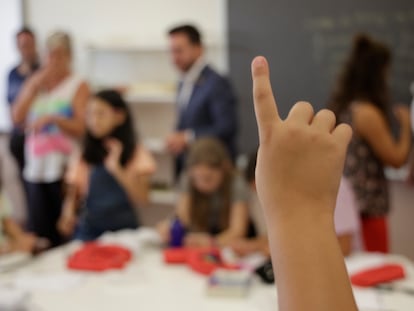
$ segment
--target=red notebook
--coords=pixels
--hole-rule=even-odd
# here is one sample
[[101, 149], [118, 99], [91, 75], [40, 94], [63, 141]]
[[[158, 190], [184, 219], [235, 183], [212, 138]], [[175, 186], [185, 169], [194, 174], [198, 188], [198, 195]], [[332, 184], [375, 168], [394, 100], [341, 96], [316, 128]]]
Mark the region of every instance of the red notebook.
[[171, 264], [186, 264], [194, 271], [205, 275], [209, 275], [213, 272], [218, 268], [234, 270], [239, 269], [239, 267], [234, 265], [228, 265], [223, 262], [220, 253], [219, 249], [215, 248], [170, 248], [165, 250], [164, 251], [164, 262]]
[[351, 276], [351, 283], [356, 286], [369, 287], [377, 285], [383, 283], [385, 283], [405, 278], [405, 273], [404, 269], [401, 265], [397, 264], [387, 264], [381, 266], [361, 271]]
[[103, 271], [113, 269], [122, 269], [132, 259], [132, 253], [128, 249], [114, 245], [101, 245], [97, 243], [87, 243], [80, 249], [73, 254], [68, 260], [67, 265], [69, 269], [88, 271]]

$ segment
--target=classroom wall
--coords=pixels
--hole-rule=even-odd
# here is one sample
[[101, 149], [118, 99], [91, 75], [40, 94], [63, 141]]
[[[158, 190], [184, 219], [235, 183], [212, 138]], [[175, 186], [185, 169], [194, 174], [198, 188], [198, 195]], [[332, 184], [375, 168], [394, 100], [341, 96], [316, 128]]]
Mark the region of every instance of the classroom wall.
[[[213, 64], [221, 71], [226, 72], [228, 67], [227, 52], [227, 0], [204, 0], [200, 1], [184, 0], [167, 1], [159, 0], [146, 1], [142, 0], [76, 0], [66, 1], [44, 0], [26, 0], [25, 4], [26, 12], [26, 20], [37, 32], [42, 42], [49, 33], [56, 29], [62, 29], [70, 32], [73, 36], [75, 47], [75, 57], [74, 66], [77, 71], [83, 74], [90, 75], [90, 54], [87, 47], [92, 45], [107, 46], [132, 47], [124, 52], [124, 56], [132, 57], [137, 47], [143, 49], [152, 57], [157, 57], [157, 62], [148, 61], [140, 64], [137, 58], [134, 65], [125, 66], [125, 57], [121, 61], [118, 55], [100, 55], [100, 59], [112, 67], [106, 70], [106, 75], [116, 76], [116, 81], [100, 76], [100, 82], [106, 83], [113, 82], [132, 82], [130, 80], [160, 80], [160, 82], [175, 80], [176, 74], [169, 62], [167, 53], [163, 53], [162, 49], [167, 47], [166, 32], [171, 26], [184, 22], [195, 23], [202, 31], [208, 46], [212, 46], [215, 51], [214, 55], [210, 58]], [[140, 70], [151, 62], [151, 67], [146, 70]], [[124, 66], [129, 70], [118, 71]], [[135, 75], [128, 71], [136, 71]]]

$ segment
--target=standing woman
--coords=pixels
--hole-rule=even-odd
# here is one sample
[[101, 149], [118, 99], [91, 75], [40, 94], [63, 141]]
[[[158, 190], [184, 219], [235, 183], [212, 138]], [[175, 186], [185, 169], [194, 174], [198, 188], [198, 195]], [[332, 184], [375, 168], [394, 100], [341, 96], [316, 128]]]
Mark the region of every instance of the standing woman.
[[63, 198], [62, 187], [62, 181], [68, 158], [72, 151], [76, 140], [83, 135], [85, 126], [84, 121], [85, 106], [89, 95], [89, 89], [85, 82], [71, 71], [71, 41], [68, 34], [61, 32], [55, 32], [47, 40], [47, 53], [44, 67], [34, 74], [25, 84], [13, 109], [13, 117], [16, 124], [25, 124], [27, 134], [25, 147], [26, 161], [23, 173], [28, 189], [29, 225], [31, 230], [39, 236], [49, 239], [53, 247], [61, 244], [61, 238], [56, 228], [56, 223], [60, 215]]
[[[406, 161], [409, 153], [411, 136], [409, 112], [406, 107], [398, 106], [392, 108], [390, 99], [388, 82], [391, 59], [390, 49], [382, 43], [376, 41], [365, 35], [358, 35], [355, 39], [351, 53], [346, 62], [331, 100], [330, 107], [336, 114], [338, 121], [343, 121], [349, 123], [355, 132], [349, 147], [347, 159], [345, 165], [345, 174], [352, 183], [361, 216], [363, 237], [366, 251], [377, 251], [387, 253], [389, 250], [387, 217], [390, 209], [388, 184], [384, 172], [384, 166], [401, 167]], [[400, 125], [400, 131], [398, 137], [394, 137], [391, 128], [390, 114], [394, 113]]]

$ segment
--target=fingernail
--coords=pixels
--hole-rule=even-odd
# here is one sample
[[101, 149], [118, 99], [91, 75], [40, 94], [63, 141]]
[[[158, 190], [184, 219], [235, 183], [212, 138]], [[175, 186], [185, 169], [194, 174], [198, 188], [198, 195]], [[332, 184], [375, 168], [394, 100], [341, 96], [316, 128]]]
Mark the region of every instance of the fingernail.
[[265, 60], [263, 56], [258, 56], [255, 61], [256, 65], [259, 66], [264, 66], [265, 64]]

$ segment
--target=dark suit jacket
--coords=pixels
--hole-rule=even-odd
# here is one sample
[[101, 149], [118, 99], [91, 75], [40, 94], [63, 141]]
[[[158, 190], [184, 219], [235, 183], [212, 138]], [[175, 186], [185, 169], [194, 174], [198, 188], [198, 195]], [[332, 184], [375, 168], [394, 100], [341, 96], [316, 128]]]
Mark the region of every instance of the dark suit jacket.
[[180, 110], [178, 122], [177, 126], [177, 130], [186, 130], [190, 129], [194, 131], [196, 138], [207, 136], [215, 137], [221, 140], [227, 147], [234, 160], [236, 153], [237, 118], [236, 107], [236, 100], [229, 81], [217, 73], [207, 65], [203, 70], [197, 82], [195, 83], [193, 91], [188, 104], [185, 108]]

